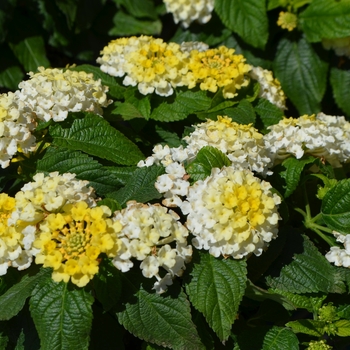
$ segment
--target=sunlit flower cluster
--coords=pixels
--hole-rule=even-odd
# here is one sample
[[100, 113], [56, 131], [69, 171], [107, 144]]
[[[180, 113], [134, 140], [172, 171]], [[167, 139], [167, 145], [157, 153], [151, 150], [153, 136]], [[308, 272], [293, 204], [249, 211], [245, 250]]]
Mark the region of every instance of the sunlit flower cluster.
[[218, 116], [217, 121], [209, 120], [205, 123], [197, 124], [194, 131], [188, 136], [184, 138], [188, 145], [187, 147], [188, 153], [196, 155], [201, 148], [205, 146], [213, 146], [226, 154], [236, 168], [240, 168], [249, 169], [261, 173], [267, 173], [267, 169], [270, 164], [271, 160], [263, 142], [263, 135], [250, 124], [246, 125], [232, 122], [232, 119], [226, 116]]
[[46, 69], [40, 66], [37, 73], [29, 72], [30, 80], [22, 81], [19, 85], [20, 90], [16, 92], [18, 99], [24, 103], [35, 114], [37, 118], [46, 121], [52, 119], [55, 121], [62, 121], [67, 118], [68, 112], [74, 112], [87, 111], [102, 115], [102, 107], [106, 107], [110, 102], [107, 98], [106, 94], [108, 87], [102, 85], [100, 80], [95, 81], [92, 74], [89, 74], [83, 71], [75, 71], [68, 69]]
[[192, 247], [187, 244], [188, 231], [179, 221], [179, 216], [172, 211], [167, 212], [167, 209], [159, 205], [150, 205], [138, 203], [132, 201], [127, 203], [127, 208], [120, 212], [116, 212], [114, 218], [119, 221], [123, 227], [119, 235], [119, 239], [123, 242], [124, 247], [120, 252], [113, 260], [113, 264], [119, 269], [124, 272], [129, 270], [133, 265], [132, 258], [141, 261], [140, 267], [144, 276], [148, 278], [156, 277], [157, 281], [154, 285], [154, 289], [159, 293], [163, 293], [172, 282], [173, 277], [182, 275], [186, 263], [191, 259], [192, 251]]
[[120, 249], [121, 245], [118, 245], [117, 233], [121, 230], [121, 225], [118, 221], [110, 219], [111, 213], [110, 209], [104, 205], [97, 207], [89, 208], [88, 203], [84, 201], [80, 201], [72, 204], [65, 204], [58, 213], [51, 213], [42, 220], [36, 233], [36, 239], [33, 244], [34, 247], [38, 252], [35, 259], [36, 264], [43, 264], [44, 267], [49, 267], [53, 269], [52, 277], [54, 281], [58, 282], [62, 281], [66, 282], [70, 281], [80, 287], [85, 286], [99, 270], [99, 257], [101, 253], [105, 253], [109, 257], [115, 257]]
[[215, 93], [219, 88], [223, 88], [223, 96], [226, 98], [233, 98], [238, 94], [237, 90], [249, 84], [249, 79], [247, 74], [250, 70], [251, 66], [245, 63], [245, 58], [241, 55], [234, 55], [235, 50], [221, 45], [219, 48], [206, 50], [207, 51], [200, 52], [196, 50], [191, 51], [188, 65], [189, 71], [186, 76], [187, 82], [186, 84], [190, 89], [200, 83], [200, 90], [207, 90]]
[[239, 259], [249, 254], [260, 255], [271, 239], [276, 238], [279, 216], [277, 208], [281, 201], [280, 197], [270, 191], [271, 187], [269, 183], [256, 178], [249, 170], [238, 170], [233, 167], [225, 167], [221, 169], [212, 168], [212, 174], [204, 180], [199, 180], [190, 187], [187, 199], [181, 206], [182, 211], [187, 217], [186, 225], [195, 237], [192, 242], [195, 248], [209, 250], [209, 253], [217, 257], [221, 255]]
[[291, 31], [297, 27], [297, 21], [298, 21], [297, 17], [294, 13], [288, 12], [282, 12], [284, 11], [280, 12], [277, 24], [279, 26], [283, 29], [288, 29], [286, 30]]
[[31, 255], [26, 252], [23, 248], [21, 242], [23, 238], [23, 234], [21, 232], [21, 226], [8, 225], [8, 221], [15, 209], [16, 204], [16, 200], [4, 193], [0, 193], [0, 198], [0, 276], [6, 274], [8, 267], [11, 266], [21, 270], [29, 267], [32, 261]]
[[330, 250], [325, 256], [328, 261], [333, 263], [337, 266], [350, 267], [350, 234], [344, 235], [335, 231], [333, 231], [333, 235], [336, 237], [337, 241], [343, 244], [345, 249], [342, 249], [339, 247], [334, 246], [330, 248]]
[[184, 85], [183, 77], [187, 72], [186, 61], [186, 55], [180, 49], [180, 45], [173, 43], [166, 43], [161, 39], [157, 39], [147, 36], [142, 36], [138, 37], [122, 38], [111, 41], [101, 52], [102, 56], [96, 60], [101, 64], [101, 70], [111, 75], [121, 77], [125, 75], [123, 82], [124, 85], [138, 86], [139, 91], [144, 95], [149, 94], [154, 92], [161, 96], [170, 96], [173, 92], [173, 87]]
[[188, 28], [192, 22], [196, 21], [202, 24], [207, 23], [211, 18], [211, 14], [214, 8], [214, 0], [162, 0], [165, 4], [167, 12], [173, 14], [174, 19], [175, 23], [181, 23], [184, 28]]
[[275, 125], [269, 127], [270, 132], [264, 136], [265, 148], [271, 151], [271, 157], [275, 164], [292, 155], [299, 159], [305, 154], [309, 154], [314, 156], [323, 158], [329, 162], [333, 167], [340, 167], [342, 163], [348, 162], [350, 158], [350, 123], [346, 121], [344, 117], [331, 116], [321, 113], [314, 115], [309, 116], [305, 115], [298, 118], [285, 118]]
[[346, 56], [350, 58], [350, 36], [347, 36], [347, 37], [331, 39], [322, 39], [322, 43], [324, 48], [328, 50], [333, 49], [338, 56]]
[[0, 164], [3, 169], [9, 166], [10, 161], [19, 149], [26, 154], [35, 149], [35, 138], [32, 134], [32, 132], [36, 126], [33, 116], [30, 112], [17, 97], [16, 94], [9, 92], [10, 93], [0, 95]]
[[286, 97], [281, 87], [280, 83], [277, 79], [273, 77], [273, 73], [260, 67], [253, 67], [249, 74], [251, 78], [258, 81], [260, 85], [259, 97], [267, 99], [270, 102], [275, 105], [282, 110], [286, 109], [285, 100], [286, 102]]

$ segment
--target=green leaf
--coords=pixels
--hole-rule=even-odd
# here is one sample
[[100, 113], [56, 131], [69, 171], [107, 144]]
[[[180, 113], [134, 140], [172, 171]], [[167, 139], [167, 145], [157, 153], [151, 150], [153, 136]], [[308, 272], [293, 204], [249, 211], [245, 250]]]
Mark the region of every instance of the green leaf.
[[18, 89], [18, 84], [24, 79], [24, 74], [21, 68], [19, 63], [8, 46], [4, 44], [0, 46], [1, 57], [0, 64], [0, 87], [4, 87], [13, 91]]
[[119, 180], [118, 176], [109, 170], [97, 161], [85, 154], [79, 151], [72, 151], [68, 149], [62, 148], [57, 149], [53, 147], [49, 147], [41, 160], [38, 160], [37, 167], [37, 172], [48, 172], [46, 173], [57, 171], [62, 174], [65, 173], [76, 173], [76, 178], [89, 181], [89, 185], [93, 187], [99, 194], [103, 194], [115, 191], [123, 185], [123, 182]]
[[339, 320], [335, 322], [332, 324], [336, 327], [336, 331], [335, 334], [342, 337], [346, 337], [350, 336], [350, 321], [348, 320]]
[[325, 92], [326, 88], [326, 83], [328, 64], [319, 57], [308, 42], [303, 37], [297, 42], [293, 42], [285, 38], [280, 41], [278, 46], [274, 64], [274, 71], [277, 78], [280, 82], [283, 90], [297, 108], [300, 114], [311, 114], [321, 111], [320, 103]]
[[62, 12], [65, 16], [66, 17], [67, 25], [69, 29], [72, 29], [76, 17], [78, 6], [78, 2], [75, 0], [55, 0], [55, 2], [57, 6]]
[[223, 114], [233, 119], [231, 120], [240, 124], [246, 124], [253, 123], [254, 125], [256, 117], [254, 109], [252, 105], [248, 100], [244, 99], [240, 101], [237, 107], [229, 108], [225, 109]]
[[181, 143], [183, 142], [177, 134], [176, 132], [173, 132], [166, 130], [163, 126], [157, 125], [156, 124], [155, 129], [156, 133], [160, 136], [165, 143], [170, 147], [178, 147], [183, 144]]
[[187, 118], [191, 114], [208, 109], [211, 103], [211, 99], [207, 96], [206, 91], [194, 91], [188, 90], [186, 91], [177, 93], [175, 99], [172, 103], [168, 103], [168, 101], [164, 101], [164, 98], [159, 98], [160, 104], [156, 107], [153, 110], [150, 118], [156, 120], [164, 122], [169, 122], [182, 120]]
[[350, 84], [350, 70], [341, 70], [332, 66], [330, 73], [330, 82], [332, 87], [333, 93], [334, 98], [338, 107], [342, 109], [346, 114], [346, 115], [350, 116], [350, 101], [348, 97], [348, 87]]
[[20, 334], [17, 340], [17, 342], [16, 346], [14, 350], [25, 350], [24, 344], [25, 340], [25, 335], [23, 331], [23, 329], [22, 329]]
[[268, 37], [268, 20], [266, 12], [266, 0], [215, 0], [215, 10], [225, 25], [230, 29], [242, 37], [244, 41], [251, 45], [262, 49], [265, 47]]
[[97, 206], [99, 206], [104, 205], [109, 207], [112, 212], [112, 213], [118, 210], [121, 210], [122, 208], [120, 204], [115, 200], [111, 198], [105, 198], [97, 202]]
[[88, 349], [89, 341], [89, 336], [92, 320], [92, 313], [91, 306], [94, 300], [93, 297], [82, 288], [77, 289], [63, 282], [57, 283], [50, 279], [42, 283], [38, 284], [33, 291], [30, 301], [30, 311], [39, 335], [42, 350], [77, 349]]
[[287, 327], [291, 327], [292, 329], [295, 333], [300, 333], [307, 334], [312, 336], [321, 337], [324, 333], [324, 329], [326, 325], [327, 324], [323, 321], [303, 319], [300, 320], [294, 321], [292, 321], [287, 323], [286, 325]]
[[4, 335], [1, 331], [0, 333], [0, 349], [7, 349], [7, 345], [9, 340], [8, 336]]
[[30, 296], [33, 290], [39, 282], [47, 280], [51, 273], [51, 269], [43, 269], [39, 272], [33, 276], [24, 275], [21, 281], [9, 288], [4, 294], [0, 296], [0, 320], [9, 320], [14, 316], [18, 314], [23, 307], [27, 298]]
[[264, 338], [262, 350], [279, 350], [283, 349], [294, 350], [299, 350], [299, 342], [297, 336], [289, 329], [281, 327], [274, 326], [267, 332]]
[[191, 176], [191, 180], [194, 181], [203, 180], [211, 174], [212, 168], [217, 168], [221, 169], [224, 166], [230, 166], [231, 162], [223, 152], [214, 147], [210, 146], [205, 146], [199, 151], [197, 155], [195, 160], [188, 165], [186, 169], [187, 173]]
[[135, 166], [125, 167], [118, 167], [106, 166], [105, 168], [110, 172], [116, 177], [117, 177], [120, 182], [125, 186], [130, 180], [130, 176], [131, 178], [136, 169], [139, 169]]
[[112, 97], [118, 99], [123, 99], [126, 88], [118, 83], [116, 79], [116, 78], [113, 77], [103, 72], [97, 67], [91, 65], [85, 64], [81, 65], [80, 65], [73, 67], [69, 67], [69, 70], [78, 71], [83, 71], [87, 73], [92, 73], [94, 77], [95, 81], [96, 80], [100, 79], [102, 84], [109, 87], [109, 89], [108, 94]]
[[24, 67], [27, 72], [31, 71], [36, 72], [38, 67], [41, 66], [47, 67], [51, 64], [46, 57], [45, 47], [43, 38], [37, 34], [36, 36], [26, 37], [17, 42], [10, 42], [9, 44], [13, 52], [16, 57]]
[[108, 194], [107, 197], [115, 199], [119, 203], [123, 206], [130, 200], [135, 200], [138, 202], [144, 203], [148, 202], [153, 199], [158, 199], [162, 196], [157, 190], [154, 185], [156, 180], [160, 175], [164, 174], [164, 167], [160, 166], [153, 166], [147, 167], [137, 168], [130, 178], [125, 187], [122, 188], [116, 192]]
[[121, 309], [117, 311], [118, 320], [125, 328], [125, 329], [139, 338], [148, 342], [180, 350], [184, 349], [193, 350], [198, 350], [206, 348], [201, 343], [195, 327], [191, 319], [191, 314], [190, 305], [185, 294], [177, 284], [170, 286], [167, 293], [160, 295], [150, 291], [154, 281], [144, 278], [139, 271], [130, 271], [127, 273], [121, 273], [123, 291], [121, 300], [119, 304]]
[[61, 124], [57, 124], [50, 127], [49, 131], [53, 139], [53, 145], [59, 146], [73, 150], [80, 150], [89, 154], [95, 156], [112, 161], [118, 164], [127, 165], [134, 165], [144, 157], [138, 147], [128, 139], [120, 132], [114, 128], [106, 121], [100, 117], [91, 113], [87, 113], [83, 119], [75, 119], [70, 128], [64, 128]]
[[350, 35], [350, 28], [349, 24], [350, 20], [350, 1], [348, 0], [339, 1], [335, 0], [318, 0], [313, 2], [299, 15], [298, 19], [302, 29], [305, 33], [309, 42], [316, 42], [320, 41], [324, 38], [342, 38]]
[[267, 10], [269, 11], [274, 9], [280, 6], [280, 0], [268, 0], [267, 6]]
[[144, 35], [160, 35], [162, 27], [162, 23], [158, 20], [150, 21], [136, 19], [136, 18], [121, 11], [118, 11], [113, 19], [114, 27], [108, 31], [108, 35], [113, 36], [124, 36], [137, 35], [142, 33]]
[[[280, 261], [278, 266], [283, 266], [278, 277], [267, 276], [266, 281], [271, 288], [298, 294], [303, 293], [316, 293], [320, 292], [329, 293], [343, 293], [345, 290], [345, 286], [335, 267], [331, 265], [308, 238], [307, 236], [302, 235], [303, 242], [300, 242], [297, 233], [292, 231], [286, 246], [290, 245], [294, 253], [290, 254], [288, 250], [282, 253], [285, 259], [292, 260], [287, 265], [285, 261]], [[302, 252], [296, 255], [295, 251]]]
[[337, 316], [341, 317], [339, 318], [344, 318], [350, 320], [350, 304], [344, 304], [346, 305], [342, 305], [337, 308]]
[[265, 132], [266, 130], [267, 132], [267, 128], [272, 125], [278, 124], [279, 121], [283, 119], [283, 115], [284, 115], [283, 111], [281, 110], [275, 105], [270, 102], [266, 99], [261, 98], [258, 100], [258, 104], [254, 107], [254, 109], [259, 116], [263, 124]]
[[350, 234], [350, 179], [345, 179], [340, 181], [332, 188], [327, 192], [322, 201], [322, 205], [321, 210], [323, 220], [330, 229], [346, 234]]
[[194, 262], [194, 266], [186, 283], [186, 291], [193, 306], [198, 310], [203, 313], [209, 325], [216, 333], [221, 341], [226, 340], [230, 334], [232, 325], [236, 317], [240, 303], [243, 297], [246, 286], [246, 264], [245, 260], [222, 259], [218, 259], [207, 253], [203, 253], [199, 252], [199, 260]]
[[114, 2], [118, 5], [123, 5], [129, 13], [135, 17], [140, 18], [144, 17], [148, 18], [155, 19], [157, 18], [156, 11], [154, 4], [151, 0], [114, 0]]
[[297, 159], [293, 157], [290, 157], [283, 161], [282, 165], [287, 169], [283, 172], [281, 172], [281, 176], [285, 179], [286, 183], [286, 190], [284, 196], [286, 198], [294, 192], [297, 187], [299, 183], [301, 174], [303, 170], [306, 165], [314, 163], [316, 158], [310, 156], [304, 159]]

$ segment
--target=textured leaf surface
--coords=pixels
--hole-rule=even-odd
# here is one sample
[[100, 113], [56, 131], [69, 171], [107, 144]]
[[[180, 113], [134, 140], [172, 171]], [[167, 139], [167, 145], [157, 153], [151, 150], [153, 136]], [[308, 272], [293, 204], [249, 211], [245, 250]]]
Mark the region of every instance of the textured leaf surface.
[[315, 158], [311, 156], [304, 159], [297, 159], [293, 157], [288, 158], [281, 164], [287, 169], [283, 172], [281, 172], [281, 176], [285, 179], [286, 183], [286, 190], [284, 196], [286, 198], [292, 194], [298, 186], [300, 179], [301, 174], [303, 170], [306, 165], [315, 162]]
[[9, 289], [2, 295], [0, 297], [0, 320], [8, 320], [17, 314], [22, 309], [24, 305], [26, 300], [31, 294], [36, 285], [42, 280], [47, 279], [52, 272], [48, 269], [42, 269], [40, 272], [33, 276], [25, 275], [21, 280], [21, 281], [14, 285]]
[[330, 76], [330, 82], [332, 87], [333, 93], [334, 98], [339, 108], [340, 108], [350, 117], [350, 101], [348, 92], [348, 88], [350, 85], [350, 70], [341, 70], [332, 66]]
[[191, 277], [186, 284], [186, 291], [193, 306], [198, 310], [203, 313], [209, 325], [216, 333], [221, 341], [226, 340], [229, 336], [232, 325], [233, 324], [246, 287], [246, 265], [245, 260], [218, 259], [207, 253], [203, 253], [199, 252], [199, 260], [194, 262], [194, 267], [190, 273]]
[[122, 5], [126, 8], [129, 13], [136, 17], [141, 18], [146, 17], [153, 19], [157, 18], [156, 14], [156, 10], [154, 6], [154, 3], [150, 0], [114, 0], [118, 5]]
[[309, 43], [303, 38], [297, 42], [293, 42], [287, 39], [282, 39], [278, 46], [274, 64], [274, 71], [283, 89], [286, 94], [297, 108], [300, 114], [312, 114], [320, 111], [320, 102], [325, 92], [326, 86], [327, 70], [328, 64], [320, 59]]
[[256, 117], [254, 109], [251, 103], [245, 99], [241, 101], [240, 102], [237, 107], [230, 108], [226, 108], [224, 111], [224, 115], [226, 115], [232, 119], [232, 121], [242, 124], [246, 124], [253, 123], [254, 125]]
[[287, 323], [286, 326], [291, 327], [295, 333], [302, 333], [310, 335], [319, 337], [323, 335], [324, 333], [324, 328], [326, 324], [324, 321], [301, 319], [302, 320], [292, 321]]
[[161, 166], [154, 166], [150, 167], [144, 167], [136, 169], [129, 179], [125, 187], [122, 188], [118, 191], [110, 194], [107, 196], [116, 200], [123, 206], [130, 200], [135, 200], [142, 203], [145, 203], [153, 199], [161, 198], [161, 195], [154, 186], [154, 184], [158, 176], [162, 175], [164, 172], [164, 168]]
[[49, 131], [53, 139], [53, 144], [59, 146], [73, 150], [80, 150], [87, 153], [101, 158], [110, 160], [118, 164], [127, 165], [134, 165], [144, 157], [138, 147], [120, 132], [111, 126], [105, 120], [98, 116], [93, 114], [86, 114], [85, 119], [76, 119], [69, 128], [65, 128], [58, 123], [51, 127]]
[[116, 174], [108, 170], [108, 168], [103, 166], [91, 157], [79, 151], [73, 151], [63, 148], [57, 149], [53, 147], [49, 147], [44, 156], [37, 164], [37, 172], [48, 172], [59, 171], [59, 173], [76, 173], [76, 178], [89, 181], [89, 185], [93, 187], [99, 194], [103, 194], [115, 191], [123, 185], [123, 183]]
[[200, 341], [195, 327], [191, 319], [190, 305], [185, 294], [176, 283], [170, 287], [168, 293], [160, 295], [150, 291], [154, 282], [143, 277], [140, 271], [130, 271], [122, 276], [123, 281], [122, 284], [123, 291], [120, 306], [121, 310], [117, 312], [119, 322], [130, 332], [139, 338], [151, 343], [180, 350], [184, 349], [194, 350], [205, 349]]
[[334, 324], [337, 330], [336, 333], [336, 335], [343, 337], [347, 337], [350, 336], [350, 321], [348, 320], [339, 320], [335, 322], [334, 323]]
[[266, 128], [272, 125], [277, 124], [282, 119], [284, 114], [282, 110], [281, 110], [276, 106], [267, 100], [262, 98], [258, 100], [258, 103], [254, 108], [256, 112], [259, 116], [264, 126], [264, 128], [267, 132]]
[[350, 233], [350, 179], [346, 179], [338, 182], [333, 188], [328, 191], [323, 199], [322, 204], [321, 213], [322, 211], [322, 217], [327, 226], [334, 230], [348, 234]]
[[41, 350], [76, 349], [88, 349], [90, 328], [92, 321], [92, 313], [91, 306], [93, 302], [93, 297], [82, 288], [76, 289], [70, 288], [65, 282], [56, 283], [51, 278], [43, 283], [39, 284], [33, 291], [30, 301], [30, 309], [41, 343]]
[[335, 267], [331, 265], [306, 236], [302, 236], [303, 238], [302, 247], [295, 247], [299, 250], [302, 249], [302, 253], [294, 254], [293, 253], [292, 262], [282, 268], [278, 277], [267, 276], [266, 280], [268, 284], [272, 288], [299, 294], [302, 293], [315, 293], [319, 292], [332, 293], [343, 293], [345, 290], [345, 286], [341, 280], [341, 276], [338, 275]]
[[46, 57], [45, 47], [43, 38], [40, 36], [30, 36], [32, 37], [27, 37], [18, 42], [14, 42], [10, 43], [10, 46], [17, 59], [21, 62], [27, 72], [31, 71], [36, 72], [38, 67], [41, 66], [48, 67], [50, 64]]
[[300, 15], [298, 19], [304, 32], [305, 32], [307, 39], [311, 42], [315, 42], [320, 41], [324, 38], [342, 38], [350, 35], [350, 29], [349, 25], [350, 21], [350, 0], [344, 0], [340, 1], [334, 0], [318, 0], [312, 2]]
[[264, 48], [268, 38], [268, 21], [266, 11], [266, 1], [262, 0], [215, 0], [215, 10], [225, 25], [230, 29], [239, 35], [248, 43], [255, 47]]
[[187, 91], [178, 93], [175, 98], [174, 102], [170, 103], [163, 101], [158, 106], [154, 108], [151, 115], [151, 119], [166, 122], [176, 121], [186, 119], [189, 115], [194, 113], [198, 111], [202, 111], [208, 109], [212, 100], [207, 96], [205, 91], [193, 91], [189, 90]]
[[186, 168], [187, 173], [191, 176], [191, 180], [194, 181], [203, 180], [211, 174], [212, 168], [217, 168], [221, 169], [224, 166], [230, 166], [231, 162], [226, 155], [216, 148], [211, 146], [205, 146], [199, 151], [197, 155], [195, 160]]
[[268, 331], [264, 338], [262, 350], [279, 350], [283, 349], [294, 350], [299, 350], [299, 342], [297, 336], [290, 329], [279, 327], [274, 326], [273, 328]]

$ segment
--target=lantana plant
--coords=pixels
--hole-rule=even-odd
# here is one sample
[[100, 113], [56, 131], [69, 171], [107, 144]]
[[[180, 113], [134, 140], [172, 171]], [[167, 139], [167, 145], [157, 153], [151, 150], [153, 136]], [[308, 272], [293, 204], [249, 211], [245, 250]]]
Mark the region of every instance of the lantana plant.
[[[350, 182], [349, 178], [350, 138], [349, 106], [339, 91], [338, 80], [349, 83], [347, 71], [335, 68], [330, 73], [336, 112], [321, 109], [327, 70], [320, 56], [313, 51], [312, 42], [322, 42], [325, 50], [332, 49], [348, 63], [348, 37], [350, 33], [350, 5], [348, 1], [298, 1], [276, 0], [264, 1], [192, 0], [155, 2], [148, 0], [144, 6], [159, 9], [155, 16], [171, 16], [178, 31], [169, 39], [148, 32], [117, 36], [101, 47], [95, 63], [71, 64], [61, 67], [37, 66], [13, 89], [0, 95], [0, 348], [31, 349], [264, 349], [345, 349], [350, 340]], [[273, 67], [262, 58], [252, 56], [253, 48], [264, 49], [268, 39], [267, 12], [284, 36], [279, 42]], [[144, 21], [140, 1], [117, 0], [118, 15], [134, 11], [138, 25]], [[220, 21], [220, 40], [196, 33], [196, 25], [214, 29], [213, 21]], [[290, 61], [307, 52], [307, 56], [292, 76], [290, 68], [282, 70], [282, 60]], [[313, 16], [325, 14], [329, 15], [316, 33]], [[246, 27], [258, 13], [263, 16], [254, 25], [250, 31]], [[55, 4], [68, 14], [67, 5], [56, 0]], [[293, 44], [290, 35], [300, 35]], [[250, 44], [252, 51], [243, 49], [244, 44]], [[39, 1], [43, 14], [47, 5]], [[294, 83], [300, 81], [297, 95]]]

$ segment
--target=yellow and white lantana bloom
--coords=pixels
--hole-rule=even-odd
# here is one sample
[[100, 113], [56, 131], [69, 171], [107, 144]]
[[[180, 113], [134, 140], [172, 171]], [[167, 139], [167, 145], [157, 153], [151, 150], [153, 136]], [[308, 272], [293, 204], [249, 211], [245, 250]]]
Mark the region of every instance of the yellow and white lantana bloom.
[[187, 217], [186, 226], [195, 237], [192, 241], [193, 246], [198, 249], [209, 250], [209, 253], [216, 257], [222, 256], [231, 256], [237, 260], [252, 253], [259, 256], [267, 246], [272, 239], [277, 237], [279, 215], [277, 210], [281, 200], [279, 196], [271, 192], [271, 186], [268, 182], [262, 181], [254, 176], [249, 170], [238, 170], [234, 167], [224, 167], [221, 170], [213, 167], [211, 175], [204, 180], [200, 180], [190, 187], [187, 199], [181, 206], [182, 211]]

